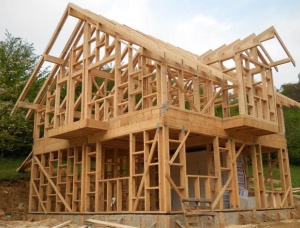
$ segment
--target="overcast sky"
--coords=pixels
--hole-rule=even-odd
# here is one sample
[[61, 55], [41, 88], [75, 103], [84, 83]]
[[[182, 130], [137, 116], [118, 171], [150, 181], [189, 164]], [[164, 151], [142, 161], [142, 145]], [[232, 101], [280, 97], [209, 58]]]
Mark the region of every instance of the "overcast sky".
[[[300, 71], [300, 0], [238, 0], [234, 1], [218, 0], [130, 0], [72, 0], [74, 4], [133, 28], [192, 52], [200, 55], [210, 49], [215, 49], [224, 44], [229, 44], [239, 38], [242, 39], [253, 33], [258, 34], [272, 26], [274, 26], [296, 62], [296, 68], [290, 63], [279, 66], [279, 72], [274, 74], [274, 81], [277, 89], [284, 83], [297, 82]], [[20, 37], [33, 44], [38, 55], [42, 54], [52, 35], [67, 5], [71, 1], [65, 0], [0, 0], [0, 40], [4, 39], [6, 29], [15, 37]]]

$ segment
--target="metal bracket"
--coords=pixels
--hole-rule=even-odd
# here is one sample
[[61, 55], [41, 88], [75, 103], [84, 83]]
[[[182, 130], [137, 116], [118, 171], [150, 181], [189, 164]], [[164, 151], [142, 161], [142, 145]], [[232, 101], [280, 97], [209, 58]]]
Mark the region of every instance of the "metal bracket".
[[157, 131], [159, 134], [160, 130], [160, 123], [158, 121], [157, 126], [156, 132]]
[[185, 128], [186, 127], [182, 126], [181, 130], [184, 134], [186, 132]]
[[166, 110], [167, 111], [168, 111], [169, 105], [168, 106], [168, 101], [165, 102]]
[[164, 112], [164, 108], [163, 104], [161, 104], [160, 109], [160, 116], [162, 116]]

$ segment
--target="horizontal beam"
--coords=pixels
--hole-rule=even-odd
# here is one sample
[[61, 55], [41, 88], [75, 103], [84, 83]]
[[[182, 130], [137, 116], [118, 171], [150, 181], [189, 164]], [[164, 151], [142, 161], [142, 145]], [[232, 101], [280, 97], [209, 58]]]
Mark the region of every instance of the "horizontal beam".
[[36, 110], [40, 108], [45, 108], [45, 106], [43, 105], [33, 103], [21, 101], [19, 101], [17, 105], [17, 107], [25, 108], [29, 109]]
[[56, 64], [63, 65], [68, 65], [66, 64], [65, 64], [65, 60], [60, 58], [57, 58], [57, 57], [46, 54], [44, 54], [44, 61], [46, 61]]
[[277, 92], [276, 93], [276, 101], [278, 105], [283, 105], [281, 106], [289, 107], [291, 106], [300, 108], [300, 103], [292, 99], [281, 94]]

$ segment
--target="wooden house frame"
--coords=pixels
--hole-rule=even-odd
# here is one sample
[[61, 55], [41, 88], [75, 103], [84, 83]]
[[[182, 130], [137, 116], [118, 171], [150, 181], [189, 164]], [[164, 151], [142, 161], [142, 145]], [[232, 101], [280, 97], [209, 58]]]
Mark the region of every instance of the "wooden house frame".
[[[201, 204], [205, 204], [212, 212], [219, 213], [221, 223], [222, 213], [243, 210], [241, 195], [254, 198], [254, 205], [247, 210], [290, 209], [294, 208], [287, 148], [286, 144], [282, 106], [300, 106], [300, 104], [274, 91], [272, 71], [279, 65], [294, 61], [274, 27], [270, 28], [258, 35], [253, 34], [248, 37], [199, 56], [81, 8], [69, 3], [50, 41], [19, 98], [13, 112], [19, 107], [29, 108], [26, 119], [34, 117], [34, 139], [33, 152], [20, 168], [31, 165], [29, 213], [34, 214], [145, 214], [170, 215], [183, 212], [180, 202], [186, 198], [205, 199]], [[52, 70], [33, 103], [26, 102], [26, 95], [42, 67], [46, 62], [53, 63]], [[69, 18], [78, 21], [60, 55], [52, 55], [51, 51], [64, 25]], [[263, 44], [275, 39], [287, 56], [274, 62]], [[268, 163], [268, 169], [263, 171], [263, 161]], [[273, 170], [280, 170], [276, 175]]]

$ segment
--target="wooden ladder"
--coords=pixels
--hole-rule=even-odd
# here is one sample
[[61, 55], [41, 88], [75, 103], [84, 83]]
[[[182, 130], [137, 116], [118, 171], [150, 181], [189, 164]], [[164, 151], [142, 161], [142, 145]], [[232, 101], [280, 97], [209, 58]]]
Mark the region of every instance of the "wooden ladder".
[[187, 228], [198, 227], [203, 227], [214, 226], [214, 217], [216, 213], [212, 211], [212, 201], [211, 199], [201, 198], [182, 198], [181, 201], [183, 212], [185, 219], [186, 226]]

